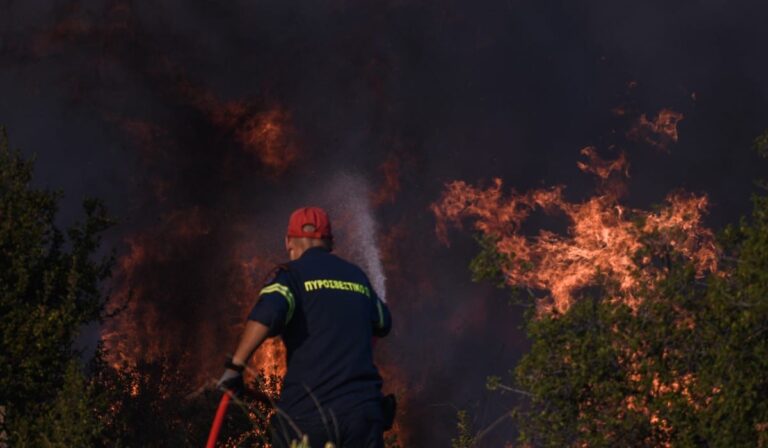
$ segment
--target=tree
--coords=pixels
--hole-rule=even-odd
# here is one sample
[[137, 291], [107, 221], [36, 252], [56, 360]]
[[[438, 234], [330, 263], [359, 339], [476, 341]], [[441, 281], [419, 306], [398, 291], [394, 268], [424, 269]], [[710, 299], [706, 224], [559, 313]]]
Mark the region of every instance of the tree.
[[[505, 232], [503, 226], [486, 226], [500, 233], [486, 232], [480, 239], [480, 252], [470, 265], [473, 277], [512, 288], [516, 302], [530, 305], [524, 324], [533, 346], [506, 378], [490, 378], [489, 389], [525, 395], [527, 402], [516, 415], [520, 442], [527, 446], [561, 447], [566, 446], [612, 447], [617, 446], [717, 446], [740, 447], [768, 446], [768, 196], [755, 196], [752, 215], [725, 229], [719, 237], [718, 269], [702, 273], [693, 260], [682, 255], [680, 247], [670, 243], [674, 238], [662, 231], [648, 231], [641, 217], [634, 225], [642, 245], [634, 255], [634, 276], [640, 279], [631, 290], [620, 288], [615, 279], [596, 271], [592, 284], [575, 292], [571, 305], [563, 312], [556, 309], [545, 312], [536, 309], [531, 293], [504, 275], [517, 260], [499, 251], [496, 236]], [[765, 135], [754, 142], [757, 150], [767, 156], [768, 140]], [[462, 431], [460, 440], [472, 440]]]
[[[114, 261], [114, 252], [99, 258], [101, 234], [113, 224], [100, 201], [89, 199], [84, 202], [85, 218], [63, 232], [56, 225], [57, 205], [62, 193], [31, 187], [34, 161], [24, 159], [19, 152], [9, 150], [6, 132], [0, 127], [0, 315], [3, 321], [0, 330], [0, 445], [40, 447], [200, 446], [204, 444], [221, 392], [213, 389], [190, 394], [191, 376], [164, 359], [142, 360], [120, 367], [109, 365], [100, 347], [89, 361], [72, 347], [84, 324], [111, 318], [104, 313], [108, 297], [101, 287], [110, 276]], [[244, 398], [235, 402], [227, 416], [220, 441], [227, 446], [264, 446], [270, 406], [254, 399]], [[250, 388], [264, 390], [274, 399], [281, 379], [259, 372]]]
[[78, 365], [78, 354], [72, 347], [83, 325], [102, 318], [106, 298], [100, 287], [103, 281], [109, 277], [113, 263], [113, 254], [95, 259], [100, 247], [100, 235], [113, 224], [100, 201], [89, 199], [84, 202], [85, 219], [62, 232], [55, 223], [58, 202], [62, 193], [31, 187], [34, 162], [23, 158], [19, 152], [9, 149], [6, 131], [0, 127], [0, 314], [2, 321], [0, 328], [0, 405], [5, 406], [4, 425], [13, 446], [57, 446], [88, 445], [98, 432], [98, 423], [87, 410], [99, 405]]
[[65, 448], [79, 446], [93, 446], [101, 437], [104, 430], [104, 425], [100, 415], [107, 409], [107, 403], [104, 396], [99, 394], [94, 384], [82, 373], [80, 363], [73, 359], [68, 365], [64, 373], [63, 384], [54, 399], [50, 401], [42, 414], [31, 419], [22, 419], [16, 427], [16, 440], [19, 446], [39, 446], [55, 448]]
[[531, 406], [520, 421], [522, 440], [537, 446], [560, 446], [584, 444], [591, 446], [768, 446], [768, 280], [768, 197], [756, 197], [752, 218], [728, 228], [722, 236], [725, 253], [720, 271], [698, 280], [693, 267], [680, 259], [673, 261], [667, 274], [655, 284], [644, 285], [637, 294], [644, 299], [635, 311], [623, 304], [608, 301], [598, 290], [584, 295], [564, 314], [529, 319], [527, 329], [534, 346], [515, 369], [514, 381], [532, 394]]

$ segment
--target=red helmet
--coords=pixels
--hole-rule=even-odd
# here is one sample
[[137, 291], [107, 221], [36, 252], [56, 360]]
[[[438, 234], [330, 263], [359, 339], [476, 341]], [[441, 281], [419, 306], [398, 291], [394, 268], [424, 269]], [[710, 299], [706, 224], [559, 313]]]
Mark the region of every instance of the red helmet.
[[[301, 237], [323, 239], [332, 239], [331, 225], [328, 215], [322, 208], [316, 207], [304, 207], [294, 211], [290, 216], [287, 232], [287, 237]], [[314, 227], [315, 231], [309, 232], [305, 231], [304, 228], [307, 224]]]

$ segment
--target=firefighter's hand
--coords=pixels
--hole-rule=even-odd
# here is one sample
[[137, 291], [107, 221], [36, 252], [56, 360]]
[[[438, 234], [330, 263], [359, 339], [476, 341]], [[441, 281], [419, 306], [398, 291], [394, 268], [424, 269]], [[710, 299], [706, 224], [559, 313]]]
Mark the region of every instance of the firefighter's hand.
[[224, 391], [228, 391], [237, 396], [243, 395], [244, 387], [243, 374], [244, 366], [236, 365], [230, 361], [225, 365], [226, 369], [217, 383], [217, 388]]

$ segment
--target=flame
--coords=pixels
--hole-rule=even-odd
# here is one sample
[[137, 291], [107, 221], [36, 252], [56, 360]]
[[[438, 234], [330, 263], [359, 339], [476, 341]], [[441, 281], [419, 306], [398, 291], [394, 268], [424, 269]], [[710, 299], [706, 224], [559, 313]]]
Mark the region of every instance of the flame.
[[[102, 332], [108, 363], [119, 369], [144, 361], [171, 358], [180, 365], [199, 373], [191, 376], [201, 382], [210, 380], [211, 371], [218, 373], [227, 354], [233, 350], [236, 339], [244, 325], [244, 317], [257, 298], [262, 284], [255, 279], [257, 273], [266, 274], [271, 264], [258, 257], [245, 258], [244, 253], [253, 253], [256, 242], [234, 244], [228, 256], [230, 267], [210, 274], [211, 279], [188, 279], [185, 285], [166, 276], [178, 274], [178, 270], [195, 258], [195, 252], [214, 232], [205, 212], [198, 207], [173, 211], [162, 216], [157, 226], [127, 239], [128, 252], [118, 259], [113, 307], [117, 308], [125, 304], [126, 308], [114, 318], [107, 321]], [[280, 342], [273, 340], [264, 344], [254, 357], [250, 367], [269, 376], [282, 376], [285, 371], [285, 351]], [[216, 281], [217, 302], [204, 301], [209, 293], [193, 290], [209, 281]], [[216, 327], [222, 313], [232, 317], [224, 320], [232, 325]], [[224, 278], [216, 278], [218, 272], [231, 272]], [[173, 314], [180, 312], [190, 313], [183, 318]]]
[[383, 180], [378, 190], [374, 192], [372, 199], [373, 204], [377, 206], [394, 202], [401, 188], [400, 181], [401, 159], [392, 152], [384, 162], [380, 165], [378, 169], [382, 176]]
[[177, 210], [161, 217], [161, 225], [153, 231], [127, 238], [128, 252], [119, 259], [117, 265], [117, 291], [112, 304], [115, 308], [126, 304], [127, 308], [106, 322], [102, 335], [107, 351], [107, 360], [117, 368], [127, 362], [134, 362], [140, 359], [153, 360], [165, 354], [178, 352], [177, 341], [162, 333], [169, 331], [168, 322], [172, 317], [163, 315], [159, 307], [161, 300], [154, 300], [161, 291], [153, 291], [146, 287], [153, 268], [162, 267], [177, 258], [176, 247], [182, 247], [190, 241], [207, 233], [210, 229], [203, 220], [199, 207], [185, 210]]
[[292, 137], [293, 133], [288, 131], [290, 124], [290, 115], [279, 106], [265, 112], [251, 116], [237, 129], [237, 137], [247, 150], [257, 155], [267, 168], [274, 170], [279, 174], [286, 170], [297, 158], [297, 147]]
[[[258, 251], [257, 242], [250, 240], [238, 245], [235, 257], [242, 260], [240, 264], [240, 275], [236, 287], [237, 307], [247, 312], [254, 304], [265, 280], [264, 274], [271, 271], [273, 266], [260, 257], [245, 258], [244, 254]], [[247, 381], [252, 380], [255, 373], [260, 373], [269, 379], [284, 376], [286, 372], [286, 351], [282, 341], [277, 338], [270, 338], [264, 342], [260, 348], [255, 352], [249, 364], [249, 370], [246, 376]], [[236, 335], [240, 332], [242, 326], [236, 326]], [[260, 272], [261, 276], [253, 275]]]
[[[158, 79], [164, 84], [172, 85], [171, 89], [177, 100], [185, 105], [190, 105], [206, 115], [212, 124], [237, 142], [243, 151], [254, 156], [263, 167], [266, 174], [277, 177], [294, 165], [298, 158], [298, 146], [290, 112], [282, 104], [253, 100], [221, 100], [213, 92], [188, 80], [184, 70], [167, 56], [146, 47], [141, 47], [139, 52], [149, 60], [144, 75]], [[36, 57], [44, 57], [64, 46], [99, 43], [96, 47], [105, 50], [96, 57], [105, 60], [119, 55], [120, 44], [135, 44], [137, 18], [131, 2], [115, 1], [107, 5], [102, 15], [96, 15], [80, 6], [77, 2], [67, 7], [61, 19], [35, 36], [32, 40], [30, 51]], [[137, 140], [141, 149], [155, 146], [146, 144], [148, 135], [157, 130], [152, 124], [133, 119], [127, 119], [120, 125]], [[107, 120], [123, 122], [108, 116]]]
[[135, 397], [139, 395], [140, 391], [140, 386], [137, 382], [133, 382], [135, 383], [131, 384], [130, 391], [130, 396]]
[[[461, 226], [466, 219], [472, 220], [474, 229], [495, 241], [496, 249], [508, 262], [501, 266], [507, 284], [545, 292], [537, 301], [538, 313], [565, 313], [574, 302], [577, 290], [597, 283], [599, 276], [608, 277], [616, 286], [607, 292], [610, 300], [624, 302], [635, 310], [643, 298], [634, 295], [638, 286], [652, 284], [666, 273], [665, 267], [655, 266], [649, 256], [637, 257], [638, 251], [644, 247], [643, 235], [653, 234], [655, 243], [666, 247], [693, 263], [699, 276], [709, 272], [717, 273], [719, 256], [713, 232], [701, 224], [708, 205], [707, 197], [675, 192], [667, 195], [665, 205], [656, 211], [632, 209], [619, 203], [624, 191], [624, 181], [628, 176], [628, 165], [624, 152], [611, 162], [601, 159], [593, 146], [580, 150], [587, 160], [577, 164], [582, 171], [595, 175], [598, 180], [598, 194], [578, 203], [569, 202], [563, 198], [563, 186], [535, 190], [521, 194], [513, 192], [506, 196], [502, 193], [502, 181], [496, 178], [488, 188], [478, 188], [461, 181], [448, 183], [441, 200], [431, 206], [437, 219], [436, 228], [438, 238], [447, 244], [448, 225]], [[683, 396], [695, 408], [700, 405], [694, 401], [691, 391], [696, 379], [691, 373], [682, 374], [664, 383], [657, 375], [653, 377], [650, 396], [626, 396], [624, 402], [625, 409], [643, 413], [662, 435], [670, 435], [672, 430], [668, 421], [649, 408], [649, 399], [662, 399], [666, 393]], [[521, 230], [524, 222], [534, 211], [539, 210], [563, 216], [569, 225], [564, 235], [541, 229], [536, 236], [525, 236]], [[623, 362], [631, 382], [641, 383], [640, 360], [645, 357], [641, 349], [633, 351], [624, 350]], [[662, 132], [674, 141], [678, 138], [671, 129], [678, 118], [662, 112], [654, 125], [654, 131]], [[689, 316], [681, 315], [674, 324], [689, 327], [696, 324]]]
[[[391, 334], [375, 346], [376, 363], [384, 382], [384, 394], [393, 393], [397, 396], [397, 416], [393, 429], [384, 436], [396, 436], [399, 446], [413, 446], [413, 439], [423, 430], [418, 424], [423, 418], [423, 402], [419, 401], [431, 387], [435, 373], [446, 366], [434, 362], [420, 352], [414, 362], [413, 341], [404, 339], [403, 335], [408, 333], [403, 328], [409, 325], [406, 316], [418, 316], [431, 311], [434, 304], [430, 299], [437, 296], [435, 282], [439, 281], [432, 276], [423, 275], [432, 261], [427, 253], [416, 254], [411, 246], [402, 243], [411, 240], [413, 224], [408, 216], [400, 216], [398, 220], [382, 229], [377, 240], [387, 277], [388, 288], [391, 292], [388, 304], [393, 314], [398, 320]], [[403, 263], [403, 259], [413, 261], [422, 268], [415, 268], [409, 263]], [[440, 325], [450, 328], [450, 323], [442, 321]]]
[[[272, 267], [261, 245], [253, 239], [252, 230], [241, 223], [251, 221], [246, 217], [220, 219], [221, 210], [192, 206], [163, 212], [156, 222], [125, 238], [127, 252], [118, 259], [113, 306], [115, 310], [125, 304], [125, 310], [106, 323], [102, 333], [109, 362], [116, 367], [135, 364], [139, 361], [171, 357], [174, 363], [200, 373], [192, 376], [199, 381], [211, 380], [212, 372], [218, 373], [226, 356], [231, 353], [245, 322], [245, 316], [257, 299], [261, 283], [253, 279], [263, 277]], [[278, 177], [293, 166], [298, 159], [298, 146], [290, 114], [282, 105], [243, 100], [223, 101], [210, 91], [186, 80], [179, 68], [166, 59], [157, 71], [183, 81], [174, 84], [177, 97], [203, 114], [213, 127], [236, 143], [244, 154], [253, 156], [268, 177]], [[140, 119], [115, 116], [106, 116], [133, 140], [142, 157], [142, 162], [151, 168], [166, 166], [187, 154], [162, 126]], [[269, 377], [283, 375], [285, 371], [285, 350], [279, 342], [269, 341], [255, 354], [250, 368]], [[154, 194], [154, 206], [169, 207], [169, 198], [186, 197], [173, 176], [152, 176], [156, 170], [150, 169], [147, 180]], [[223, 158], [220, 165], [226, 167], [230, 159]]]
[[[400, 446], [408, 446], [409, 436], [410, 438], [409, 423], [404, 417], [407, 416], [411, 409], [410, 397], [413, 395], [412, 382], [409, 378], [409, 374], [398, 363], [390, 362], [389, 363], [379, 364], [378, 367], [385, 384], [385, 393], [390, 392], [394, 393], [397, 399], [397, 417], [394, 422], [392, 429], [385, 434], [385, 438], [391, 435], [395, 436]], [[394, 359], [393, 353], [386, 353], [385, 357], [389, 359]]]
[[[540, 311], [566, 312], [573, 302], [576, 291], [594, 283], [599, 273], [618, 282], [617, 299], [635, 307], [639, 300], [632, 292], [637, 285], [659, 275], [645, 259], [645, 265], [639, 266], [633, 256], [643, 247], [641, 240], [643, 233], [658, 232], [669, 245], [696, 264], [699, 274], [717, 269], [717, 253], [713, 233], [701, 224], [707, 205], [707, 197], [676, 193], [667, 196], [666, 205], [656, 212], [631, 209], [619, 204], [619, 194], [608, 191], [579, 203], [571, 203], [563, 198], [563, 186], [558, 186], [505, 197], [502, 192], [502, 180], [494, 179], [493, 184], [485, 189], [473, 187], [462, 181], [449, 182], [441, 199], [430, 207], [437, 218], [437, 235], [447, 244], [447, 225], [460, 225], [465, 218], [472, 218], [475, 229], [496, 241], [496, 250], [512, 262], [501, 266], [508, 284], [549, 292], [538, 301]], [[538, 209], [565, 217], [569, 225], [565, 236], [543, 229], [534, 237], [523, 236], [521, 229], [525, 220]], [[626, 161], [623, 155], [611, 162], [601, 160], [591, 147], [581, 151], [590, 160], [578, 164], [580, 168], [605, 180], [614, 172], [626, 173]], [[645, 222], [638, 227], [637, 221]]]
[[280, 392], [280, 387], [282, 383], [275, 383], [274, 378], [283, 378], [287, 370], [286, 361], [286, 350], [282, 341], [277, 338], [272, 338], [266, 340], [262, 345], [255, 353], [249, 364], [249, 369], [245, 377], [246, 382], [253, 381], [257, 374], [263, 375], [267, 382], [259, 386], [271, 394], [276, 394]]
[[[664, 396], [673, 394], [682, 396], [692, 408], [699, 410], [701, 407], [693, 398], [691, 391], [695, 381], [695, 377], [692, 374], [688, 373], [678, 377], [678, 379], [668, 382], [664, 382], [659, 378], [658, 374], [654, 374], [651, 381], [652, 387], [650, 392], [650, 396], [636, 395], [629, 395], [624, 400], [624, 404], [627, 409], [641, 414], [647, 417], [649, 422], [653, 425], [660, 434], [661, 440], [657, 440], [663, 447], [670, 447], [673, 428], [670, 424], [668, 420], [662, 417], [658, 411], [652, 411], [649, 407], [649, 398], [654, 399], [658, 399]], [[640, 384], [643, 375], [635, 372], [629, 375], [630, 381]], [[666, 406], [671, 407], [672, 403], [668, 400], [662, 403]], [[717, 388], [713, 393], [717, 394]], [[707, 401], [711, 401], [711, 396]]]
[[178, 93], [189, 102], [208, 116], [212, 124], [233, 135], [245, 152], [252, 154], [263, 164], [266, 173], [276, 176], [282, 174], [298, 160], [298, 147], [290, 113], [278, 103], [266, 108], [259, 108], [257, 104], [243, 100], [221, 101], [212, 93], [185, 80], [178, 87]]
[[643, 142], [662, 150], [667, 151], [670, 144], [678, 142], [678, 135], [677, 124], [684, 118], [684, 114], [668, 109], [662, 109], [651, 122], [643, 113], [636, 121], [627, 134], [627, 137], [632, 140]]
[[613, 173], [619, 173], [628, 177], [628, 163], [626, 158], [626, 154], [622, 152], [616, 160], [610, 161], [603, 160], [597, 153], [597, 149], [593, 146], [589, 146], [582, 149], [579, 153], [590, 159], [586, 162], [577, 161], [577, 167], [584, 172], [591, 173], [603, 180], [609, 179]]

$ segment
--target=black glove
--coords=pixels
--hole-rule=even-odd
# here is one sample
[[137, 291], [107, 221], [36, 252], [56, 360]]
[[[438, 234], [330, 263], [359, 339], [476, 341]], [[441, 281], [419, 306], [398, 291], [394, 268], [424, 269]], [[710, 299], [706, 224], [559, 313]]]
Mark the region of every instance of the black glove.
[[241, 396], [245, 388], [242, 372], [245, 370], [245, 366], [233, 364], [230, 359], [225, 365], [226, 369], [217, 383], [217, 388], [224, 391], [228, 391], [236, 396]]

